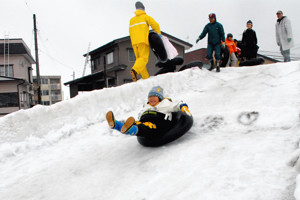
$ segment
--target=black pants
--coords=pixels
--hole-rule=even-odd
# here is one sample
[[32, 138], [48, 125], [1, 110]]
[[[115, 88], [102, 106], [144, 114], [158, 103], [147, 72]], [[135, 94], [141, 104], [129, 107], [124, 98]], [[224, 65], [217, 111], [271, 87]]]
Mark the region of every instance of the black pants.
[[254, 46], [245, 46], [244, 57], [246, 57], [246, 60], [249, 60], [257, 57], [257, 53], [258, 49], [256, 45]]

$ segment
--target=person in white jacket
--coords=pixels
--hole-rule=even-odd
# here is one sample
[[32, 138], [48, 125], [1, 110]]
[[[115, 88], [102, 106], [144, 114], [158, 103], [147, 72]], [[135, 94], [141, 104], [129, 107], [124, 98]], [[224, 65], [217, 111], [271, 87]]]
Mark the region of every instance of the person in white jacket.
[[148, 101], [140, 113], [137, 121], [132, 117], [128, 118], [125, 123], [123, 123], [115, 119], [112, 111], [107, 112], [106, 117], [109, 127], [113, 129], [117, 130], [124, 134], [131, 135], [150, 137], [154, 137], [160, 133], [164, 133], [171, 129], [176, 123], [172, 118], [172, 112], [181, 111], [191, 116], [191, 114], [186, 103], [184, 103], [181, 101], [175, 103], [170, 99], [164, 97], [164, 93], [163, 89], [159, 86], [154, 86], [148, 94]]
[[284, 58], [284, 62], [288, 62], [291, 61], [290, 56], [290, 49], [294, 46], [294, 42], [293, 40], [291, 23], [289, 19], [285, 16], [283, 16], [283, 12], [282, 11], [278, 11], [276, 14], [278, 19], [277, 20], [275, 27], [276, 27], [276, 41], [278, 45], [280, 48], [281, 54], [282, 54]]

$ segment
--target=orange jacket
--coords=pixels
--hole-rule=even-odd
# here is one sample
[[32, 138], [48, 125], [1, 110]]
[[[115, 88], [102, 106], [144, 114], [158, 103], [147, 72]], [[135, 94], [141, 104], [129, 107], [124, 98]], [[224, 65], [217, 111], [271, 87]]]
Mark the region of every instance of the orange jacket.
[[225, 43], [229, 50], [230, 55], [231, 54], [235, 52], [237, 52], [236, 46], [233, 40], [231, 40], [231, 41], [226, 38]]
[[148, 37], [149, 35], [149, 26], [156, 32], [160, 34], [161, 34], [161, 32], [159, 24], [150, 16], [145, 13], [145, 11], [141, 10], [136, 10], [135, 12], [136, 16], [130, 19], [129, 31], [132, 44], [133, 45], [139, 44], [140, 43], [144, 43], [148, 45], [149, 45]]

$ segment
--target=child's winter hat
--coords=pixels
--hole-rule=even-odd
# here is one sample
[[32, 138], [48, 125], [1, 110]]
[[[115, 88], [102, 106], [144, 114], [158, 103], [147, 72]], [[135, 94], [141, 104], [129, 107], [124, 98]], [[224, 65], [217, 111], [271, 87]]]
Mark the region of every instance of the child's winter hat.
[[251, 24], [252, 25], [253, 24], [251, 20], [249, 20], [248, 19], [247, 24]]
[[227, 36], [227, 38], [232, 37], [234, 36], [230, 33], [228, 33]]
[[145, 10], [145, 8], [142, 2], [138, 1], [135, 3], [135, 5], [136, 9], [143, 10]]
[[164, 95], [163, 88], [162, 88], [159, 86], [154, 86], [156, 87], [151, 87], [153, 88], [149, 91], [148, 96], [148, 98], [152, 96], [157, 96], [160, 100], [164, 99]]

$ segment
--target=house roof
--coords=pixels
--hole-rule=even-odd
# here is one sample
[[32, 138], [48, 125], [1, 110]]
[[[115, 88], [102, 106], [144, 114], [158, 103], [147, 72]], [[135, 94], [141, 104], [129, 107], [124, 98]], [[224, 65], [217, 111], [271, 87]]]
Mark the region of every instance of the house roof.
[[[65, 83], [63, 84], [66, 85], [77, 83], [90, 82], [90, 80], [96, 77], [101, 76], [104, 74], [104, 70], [101, 70], [101, 71], [85, 76], [79, 78]], [[106, 70], [107, 73], [114, 71], [120, 71], [125, 69], [128, 67], [125, 65], [118, 65], [113, 67], [112, 67]]]
[[23, 83], [21, 84], [29, 85], [30, 83], [24, 79], [10, 77], [2, 76], [0, 76], [0, 82], [9, 81], [19, 81]]
[[259, 54], [256, 55], [263, 57], [265, 59], [275, 62], [281, 62], [278, 60], [265, 55], [257, 53]]
[[[35, 61], [31, 54], [30, 50], [22, 39], [9, 39], [9, 54], [12, 55], [25, 55], [25, 57], [29, 60], [31, 64], [35, 64]], [[4, 53], [4, 39], [0, 39], [0, 55], [3, 55]]]
[[194, 61], [201, 61], [203, 63], [209, 63], [208, 59], [206, 59], [206, 55], [207, 49], [205, 48], [200, 48], [202, 49], [198, 49], [187, 53], [185, 53], [185, 63], [188, 63]]
[[[123, 38], [116, 39], [100, 47], [89, 52], [89, 54], [93, 54], [104, 51], [121, 42], [125, 41], [130, 40], [130, 36], [125, 36], [127, 37], [121, 37]], [[185, 50], [186, 50], [190, 49], [193, 45], [189, 43], [175, 37], [164, 32], [162, 32], [162, 35], [167, 36], [170, 41], [178, 44], [182, 46], [184, 46]], [[86, 54], [82, 55], [85, 57], [88, 55]]]
[[[185, 54], [185, 63], [190, 63], [188, 62], [199, 60], [204, 63], [209, 63], [209, 62], [206, 58], [206, 53], [207, 49], [206, 48], [202, 48], [200, 49], [199, 49], [189, 52]], [[281, 62], [278, 60], [265, 55], [261, 54], [258, 53], [257, 55], [273, 62]]]
[[177, 38], [164, 32], [162, 32], [162, 35], [164, 35], [172, 42], [178, 43], [183, 46], [184, 46], [185, 50], [187, 50], [191, 48], [192, 46], [193, 48], [193, 45], [187, 42]]

